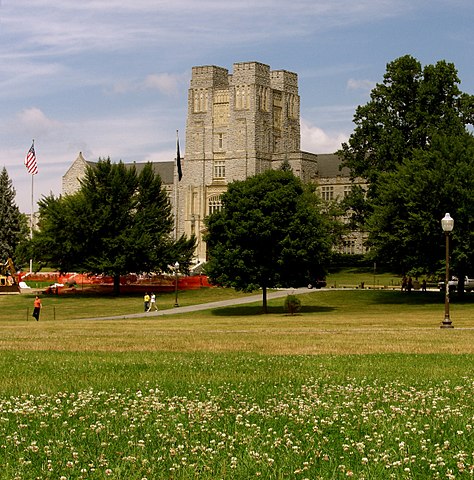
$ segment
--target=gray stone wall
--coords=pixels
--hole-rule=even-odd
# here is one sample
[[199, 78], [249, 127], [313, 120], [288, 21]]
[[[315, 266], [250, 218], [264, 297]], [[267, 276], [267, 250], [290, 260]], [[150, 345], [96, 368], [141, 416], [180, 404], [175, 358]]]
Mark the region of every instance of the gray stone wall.
[[[324, 187], [332, 186], [334, 197], [343, 195], [351, 181], [347, 171], [339, 172], [338, 167], [340, 160], [334, 155], [318, 155], [300, 151], [300, 103], [297, 74], [284, 70], [271, 70], [269, 66], [258, 62], [242, 62], [233, 64], [232, 74], [225, 68], [217, 66], [193, 66], [188, 95], [188, 110], [186, 122], [185, 154], [182, 160], [183, 179], [178, 183], [176, 170], [170, 161], [165, 168], [159, 166], [164, 185], [170, 197], [176, 221], [175, 236], [195, 234], [198, 241], [195, 257], [196, 262], [206, 261], [206, 247], [202, 239], [205, 217], [220, 206], [220, 195], [225, 192], [229, 183], [235, 180], [242, 180], [266, 170], [279, 168], [287, 160], [294, 173], [305, 182], [315, 182], [320, 193]], [[78, 189], [88, 163], [80, 153], [63, 178], [63, 193], [72, 193]], [[361, 237], [355, 239], [348, 239], [349, 246], [355, 244], [359, 254], [363, 249]]]
[[62, 194], [65, 195], [73, 194], [75, 192], [80, 188], [80, 180], [84, 177], [87, 165], [87, 162], [83, 156], [81, 151], [78, 156], [67, 171], [62, 178]]
[[[183, 178], [179, 185], [177, 216], [177, 234], [197, 234], [199, 244], [196, 254], [197, 261], [204, 261], [206, 256], [205, 246], [202, 241], [203, 220], [213, 208], [218, 208], [218, 197], [227, 189], [227, 184], [235, 180], [242, 180], [271, 168], [279, 168], [283, 161], [287, 160], [295, 173], [305, 181], [311, 181], [317, 170], [316, 155], [300, 153], [300, 103], [297, 74], [283, 70], [271, 71], [270, 66], [257, 62], [234, 63], [232, 74], [222, 67], [210, 66], [193, 67], [188, 97], [188, 111], [186, 127], [186, 154], [183, 163]], [[215, 175], [218, 164], [225, 169], [225, 176]]]

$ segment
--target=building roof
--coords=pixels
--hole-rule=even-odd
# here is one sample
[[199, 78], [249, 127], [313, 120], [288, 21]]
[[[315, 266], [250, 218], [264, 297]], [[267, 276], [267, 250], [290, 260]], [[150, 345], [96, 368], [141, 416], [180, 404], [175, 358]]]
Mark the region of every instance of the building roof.
[[[173, 184], [174, 180], [174, 175], [175, 161], [162, 161], [160, 162], [152, 162], [151, 161], [154, 173], [160, 175], [162, 180], [163, 184]], [[140, 173], [147, 163], [146, 162], [138, 163], [135, 162], [132, 164], [136, 166], [137, 173]], [[131, 164], [124, 164], [127, 165], [133, 165]]]
[[340, 166], [343, 160], [336, 154], [317, 154], [318, 170], [318, 176], [326, 178], [333, 178], [339, 176], [345, 177], [349, 177], [350, 173], [349, 169], [345, 166], [341, 171]]
[[[129, 167], [134, 165], [138, 174], [141, 172], [147, 163], [151, 163], [154, 173], [160, 175], [163, 184], [167, 184], [171, 185], [174, 181], [174, 175], [175, 161], [161, 161], [159, 162], [135, 162], [129, 163], [123, 162], [124, 166]], [[99, 162], [85, 160], [81, 152], [79, 155], [81, 159], [85, 161], [88, 165], [93, 166]]]

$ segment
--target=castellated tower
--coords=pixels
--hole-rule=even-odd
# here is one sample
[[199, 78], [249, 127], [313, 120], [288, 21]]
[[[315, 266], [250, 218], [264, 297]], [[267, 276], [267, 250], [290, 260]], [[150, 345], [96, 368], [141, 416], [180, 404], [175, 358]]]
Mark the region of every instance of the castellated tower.
[[241, 180], [269, 169], [278, 168], [285, 161], [289, 162], [295, 174], [306, 180], [313, 177], [317, 167], [316, 156], [300, 152], [300, 101], [296, 74], [285, 70], [271, 71], [269, 66], [256, 62], [234, 63], [232, 75], [227, 69], [216, 66], [193, 66], [188, 98], [185, 157], [183, 161], [183, 177], [176, 191], [177, 234], [195, 234], [199, 240], [195, 258], [200, 261], [206, 260], [206, 249], [201, 237], [204, 228], [203, 219], [211, 213], [221, 208], [221, 194], [227, 189], [227, 184], [235, 180]]
[[[154, 171], [160, 175], [164, 186], [169, 193], [176, 222], [175, 237], [194, 234], [198, 240], [194, 260], [203, 263], [206, 259], [206, 246], [202, 239], [205, 217], [222, 207], [221, 196], [232, 181], [245, 179], [266, 170], [279, 168], [283, 162], [288, 162], [294, 173], [306, 183], [314, 183], [324, 201], [331, 201], [348, 195], [354, 183], [365, 185], [365, 179], [352, 179], [347, 168], [340, 169], [341, 159], [335, 154], [314, 154], [300, 151], [300, 101], [297, 74], [283, 70], [272, 71], [268, 65], [256, 62], [234, 63], [232, 74], [225, 68], [214, 66], [193, 66], [188, 97], [185, 155], [182, 161], [183, 180], [178, 181], [175, 162], [153, 162]], [[63, 177], [63, 194], [69, 194], [78, 190], [87, 166], [96, 163], [86, 160], [80, 153]], [[364, 236], [362, 232], [352, 232], [344, 241], [343, 253], [365, 253]], [[145, 163], [132, 163], [138, 169], [144, 168]]]

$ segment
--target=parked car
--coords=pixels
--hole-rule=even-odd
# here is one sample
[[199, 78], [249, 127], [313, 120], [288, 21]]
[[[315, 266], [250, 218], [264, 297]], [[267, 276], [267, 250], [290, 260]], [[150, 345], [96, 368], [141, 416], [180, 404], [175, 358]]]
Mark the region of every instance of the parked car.
[[317, 279], [313, 282], [308, 284], [307, 288], [311, 289], [314, 288], [319, 289], [325, 287], [326, 287], [327, 283], [325, 280]]
[[[470, 278], [466, 276], [464, 280], [464, 291], [469, 292], [474, 291], [474, 278]], [[457, 291], [459, 281], [457, 277], [453, 277], [452, 279], [448, 281], [448, 283], [450, 291]], [[441, 291], [445, 291], [445, 283], [446, 282], [442, 281], [438, 283], [439, 290]]]

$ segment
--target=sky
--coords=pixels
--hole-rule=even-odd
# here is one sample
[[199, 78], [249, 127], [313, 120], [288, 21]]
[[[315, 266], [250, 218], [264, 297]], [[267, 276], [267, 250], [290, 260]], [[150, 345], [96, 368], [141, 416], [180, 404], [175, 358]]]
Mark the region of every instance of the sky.
[[[99, 157], [110, 157], [113, 161], [136, 162], [173, 160], [176, 153], [176, 129], [180, 132], [180, 151], [185, 154], [185, 131], [188, 91], [192, 66], [217, 65], [232, 70], [233, 63], [255, 61], [269, 65], [272, 70], [288, 70], [298, 74], [301, 118], [301, 149], [313, 153], [333, 153], [353, 132], [352, 120], [357, 106], [367, 103], [372, 88], [383, 79], [387, 64], [406, 54], [413, 55], [423, 66], [445, 60], [457, 67], [462, 92], [474, 94], [474, 2], [467, 0], [292, 0], [0, 0], [0, 169], [6, 168], [16, 193], [16, 202], [22, 212], [31, 213], [33, 196], [34, 210], [38, 199], [51, 194], [60, 196], [62, 177], [81, 151], [87, 160], [97, 161]], [[32, 177], [26, 170], [24, 160], [34, 138], [39, 173]]]

